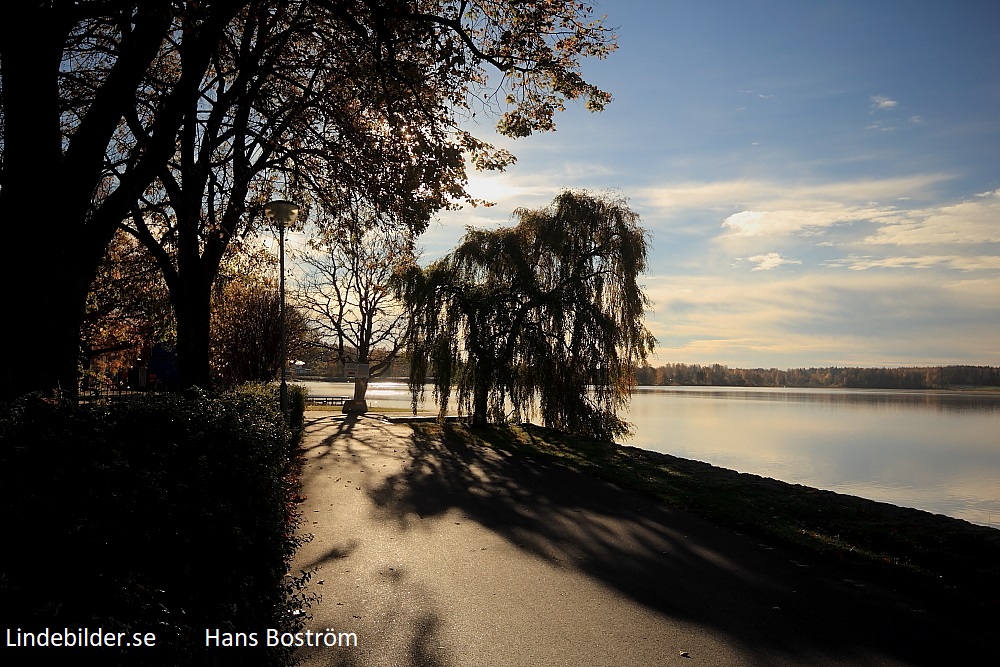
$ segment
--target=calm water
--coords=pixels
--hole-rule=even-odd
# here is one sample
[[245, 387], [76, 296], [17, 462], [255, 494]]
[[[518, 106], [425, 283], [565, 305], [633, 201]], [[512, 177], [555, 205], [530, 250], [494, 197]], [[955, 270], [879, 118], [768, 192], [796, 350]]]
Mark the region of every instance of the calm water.
[[[639, 387], [633, 396], [628, 417], [636, 433], [623, 443], [732, 469], [947, 515], [1000, 528], [1000, 393], [697, 387]], [[409, 407], [409, 396], [403, 383], [377, 383], [368, 388], [369, 407]], [[349, 394], [350, 384], [306, 383], [313, 394]]]
[[1000, 527], [1000, 394], [969, 394], [962, 392], [933, 392], [663, 387], [638, 389], [631, 402], [630, 419], [635, 425], [635, 435], [626, 444], [698, 460], [741, 471], [962, 518], [975, 523]]

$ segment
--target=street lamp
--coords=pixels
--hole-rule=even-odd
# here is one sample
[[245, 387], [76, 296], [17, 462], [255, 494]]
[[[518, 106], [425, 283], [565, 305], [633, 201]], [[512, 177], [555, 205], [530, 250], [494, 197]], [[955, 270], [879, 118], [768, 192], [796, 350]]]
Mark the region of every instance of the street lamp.
[[265, 205], [264, 212], [267, 219], [278, 226], [279, 236], [279, 311], [281, 335], [281, 343], [280, 356], [281, 364], [280, 401], [280, 408], [283, 413], [288, 410], [288, 394], [286, 372], [287, 351], [285, 309], [285, 293], [284, 280], [285, 276], [284, 261], [284, 235], [285, 227], [295, 222], [299, 212], [299, 205], [286, 200], [274, 200]]

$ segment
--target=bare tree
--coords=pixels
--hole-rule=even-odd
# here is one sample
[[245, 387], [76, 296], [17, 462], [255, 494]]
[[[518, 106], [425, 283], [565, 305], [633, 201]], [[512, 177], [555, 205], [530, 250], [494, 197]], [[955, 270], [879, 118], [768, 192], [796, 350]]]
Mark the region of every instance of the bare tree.
[[[384, 374], [401, 351], [407, 332], [408, 316], [401, 303], [396, 299], [391, 283], [397, 268], [415, 262], [414, 239], [405, 226], [389, 225], [354, 213], [347, 223], [329, 227], [327, 232], [310, 242], [308, 248], [297, 256], [305, 272], [297, 279], [295, 302], [305, 314], [318, 335], [320, 346], [336, 354], [337, 359], [344, 363], [369, 364], [369, 378]], [[354, 400], [364, 401], [369, 379], [358, 377], [356, 381]]]

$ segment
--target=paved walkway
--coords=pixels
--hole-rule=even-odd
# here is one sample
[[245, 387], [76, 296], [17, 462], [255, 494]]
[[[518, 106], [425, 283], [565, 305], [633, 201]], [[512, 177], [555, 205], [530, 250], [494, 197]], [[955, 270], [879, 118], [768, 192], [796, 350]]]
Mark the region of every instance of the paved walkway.
[[347, 419], [335, 413], [308, 412], [304, 446], [308, 457], [303, 473], [303, 532], [314, 536], [299, 552], [292, 571], [313, 571], [308, 591], [321, 599], [310, 608], [309, 631], [355, 632], [358, 646], [302, 648], [303, 666], [479, 667], [677, 665], [862, 665], [969, 664], [977, 646], [928, 613], [869, 582], [849, 581], [834, 572], [793, 560], [778, 550], [557, 465], [487, 448], [444, 449], [440, 443], [417, 435], [407, 424], [387, 424], [372, 416]]

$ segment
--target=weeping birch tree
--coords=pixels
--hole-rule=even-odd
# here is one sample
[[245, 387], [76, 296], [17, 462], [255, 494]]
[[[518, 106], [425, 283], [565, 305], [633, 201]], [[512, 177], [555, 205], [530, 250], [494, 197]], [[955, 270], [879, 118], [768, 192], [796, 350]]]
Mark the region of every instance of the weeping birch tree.
[[400, 291], [412, 317], [408, 346], [411, 362], [410, 382], [415, 405], [430, 378], [443, 416], [455, 392], [462, 413], [471, 414], [473, 426], [510, 418], [519, 421], [538, 412], [545, 426], [592, 437], [612, 439], [629, 433], [629, 425], [618, 415], [627, 404], [633, 382], [633, 368], [643, 363], [657, 341], [644, 325], [644, 313], [651, 304], [637, 280], [646, 267], [648, 235], [624, 199], [565, 190], [546, 209], [514, 211], [518, 225], [494, 230], [468, 230], [456, 250], [424, 269], [412, 265], [400, 278]]

